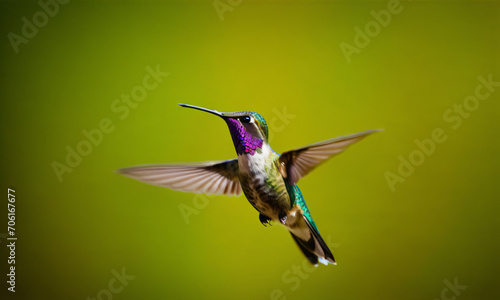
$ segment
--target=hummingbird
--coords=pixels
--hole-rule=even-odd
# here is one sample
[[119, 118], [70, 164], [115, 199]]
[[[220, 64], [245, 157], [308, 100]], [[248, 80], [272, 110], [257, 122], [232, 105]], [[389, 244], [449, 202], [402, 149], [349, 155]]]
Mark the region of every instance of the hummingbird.
[[210, 161], [191, 163], [181, 163], [142, 165], [119, 169], [118, 173], [146, 183], [179, 191], [219, 195], [238, 196], [243, 192], [250, 203], [259, 213], [259, 220], [265, 226], [275, 222], [284, 226], [290, 233], [293, 239], [310, 263], [317, 266], [319, 262], [326, 265], [336, 263], [332, 253], [321, 236], [297, 184], [300, 179], [326, 160], [342, 152], [348, 147], [370, 134], [382, 130], [375, 129], [329, 139], [285, 152], [280, 155], [273, 150], [268, 143], [269, 131], [265, 119], [258, 113], [251, 111], [223, 112], [186, 104], [178, 104], [183, 107], [199, 110], [218, 116], [226, 122], [237, 154], [237, 158], [223, 161]]

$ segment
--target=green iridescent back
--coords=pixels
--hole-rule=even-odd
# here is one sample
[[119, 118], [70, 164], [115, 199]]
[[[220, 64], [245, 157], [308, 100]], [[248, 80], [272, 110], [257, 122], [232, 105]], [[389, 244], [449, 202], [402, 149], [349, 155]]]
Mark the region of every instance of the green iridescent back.
[[307, 206], [300, 190], [296, 184], [291, 185], [293, 186], [288, 186], [288, 190], [291, 200], [292, 208], [294, 204], [298, 206], [304, 211], [304, 215], [315, 229], [318, 231], [317, 227], [313, 219]]

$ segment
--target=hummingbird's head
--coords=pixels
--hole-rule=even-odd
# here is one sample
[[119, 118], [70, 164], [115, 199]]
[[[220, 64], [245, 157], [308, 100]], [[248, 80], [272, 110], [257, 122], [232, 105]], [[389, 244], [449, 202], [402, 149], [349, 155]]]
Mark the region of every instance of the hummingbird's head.
[[233, 141], [235, 147], [238, 154], [248, 154], [253, 155], [257, 151], [259, 152], [262, 147], [263, 143], [267, 143], [268, 139], [268, 128], [265, 119], [258, 113], [251, 111], [223, 112], [185, 104], [178, 104], [181, 106], [195, 109], [207, 112], [219, 116], [225, 120], [229, 128]]

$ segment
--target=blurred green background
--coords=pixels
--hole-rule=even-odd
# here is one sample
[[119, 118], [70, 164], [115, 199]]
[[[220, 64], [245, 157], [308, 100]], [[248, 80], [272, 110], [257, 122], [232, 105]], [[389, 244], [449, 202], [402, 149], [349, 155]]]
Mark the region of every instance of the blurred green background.
[[[2, 149], [1, 182], [4, 193], [9, 186], [17, 192], [16, 294], [8, 293], [4, 274], [0, 283], [2, 299], [274, 299], [443, 299], [493, 299], [499, 296], [499, 173], [500, 87], [481, 88], [480, 93], [490, 95], [476, 104], [466, 119], [450, 109], [476, 93], [479, 75], [500, 82], [500, 4], [495, 1], [402, 1], [385, 26], [372, 23], [381, 10], [388, 10], [388, 1], [220, 1], [217, 10], [212, 1], [187, 2], [133, 1], [73, 1], [50, 8], [54, 16], [45, 19], [37, 2], [0, 1], [1, 42], [0, 73], [2, 78], [0, 112]], [[272, 148], [279, 152], [340, 135], [376, 128], [384, 128], [309, 174], [299, 184], [322, 235], [332, 248], [339, 265], [311, 269], [285, 229], [277, 225], [266, 228], [260, 224], [257, 213], [243, 197], [202, 197], [147, 185], [115, 174], [114, 169], [139, 164], [229, 159], [236, 156], [225, 123], [216, 117], [176, 106], [180, 102], [226, 111], [251, 110], [261, 113], [269, 122]], [[416, 140], [430, 139], [435, 128], [442, 128], [448, 138], [434, 149], [404, 182], [387, 183], [387, 171], [398, 176], [399, 157], [418, 159]], [[52, 163], [66, 164], [67, 146], [75, 149], [87, 139], [81, 131], [97, 129], [102, 119], [108, 119], [113, 129], [89, 150], [89, 154], [58, 179]], [[7, 199], [0, 208], [1, 274], [7, 273], [6, 222]], [[148, 91], [141, 88], [149, 67], [169, 74]], [[356, 27], [364, 31], [368, 24], [369, 41], [358, 36], [358, 49], [346, 58], [340, 44], [355, 46]], [[147, 93], [126, 115], [122, 95]], [[38, 25], [36, 34], [24, 28], [30, 38], [23, 39], [23, 16], [32, 23], [34, 14]], [[129, 277], [126, 285], [115, 277], [124, 270]], [[462, 286], [455, 294], [445, 282], [455, 282]], [[190, 207], [193, 214], [185, 218], [179, 207]]]

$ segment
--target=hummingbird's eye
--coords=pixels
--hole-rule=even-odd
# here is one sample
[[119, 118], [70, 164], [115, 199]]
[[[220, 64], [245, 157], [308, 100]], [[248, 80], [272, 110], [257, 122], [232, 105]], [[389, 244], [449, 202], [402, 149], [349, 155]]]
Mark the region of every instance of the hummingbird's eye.
[[240, 120], [241, 122], [246, 123], [250, 123], [251, 119], [249, 116], [243, 116], [245, 117], [241, 117]]

